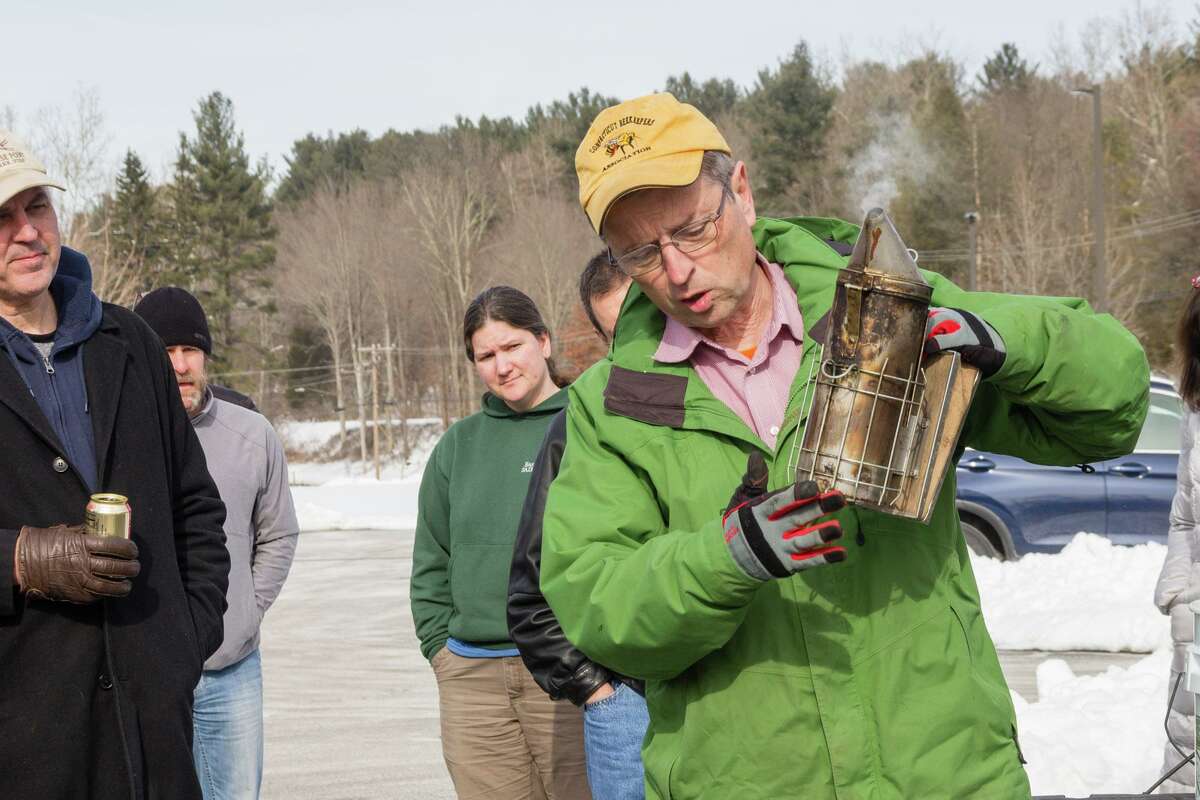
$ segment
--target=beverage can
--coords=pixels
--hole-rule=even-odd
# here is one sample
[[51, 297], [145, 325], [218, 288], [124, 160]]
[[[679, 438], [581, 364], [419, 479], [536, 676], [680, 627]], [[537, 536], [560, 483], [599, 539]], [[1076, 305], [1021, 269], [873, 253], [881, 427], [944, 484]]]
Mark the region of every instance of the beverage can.
[[85, 527], [88, 533], [96, 536], [130, 538], [131, 510], [126, 496], [112, 493], [92, 494], [86, 508]]

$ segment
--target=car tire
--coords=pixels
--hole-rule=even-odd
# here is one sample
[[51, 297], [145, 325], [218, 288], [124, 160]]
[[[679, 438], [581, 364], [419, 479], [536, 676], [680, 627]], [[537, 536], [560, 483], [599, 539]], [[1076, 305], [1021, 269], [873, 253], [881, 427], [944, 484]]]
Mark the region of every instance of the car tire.
[[964, 538], [968, 547], [975, 555], [1003, 560], [1005, 556], [997, 548], [993, 541], [987, 536], [986, 532], [978, 527], [973, 521], [961, 520], [961, 526]]

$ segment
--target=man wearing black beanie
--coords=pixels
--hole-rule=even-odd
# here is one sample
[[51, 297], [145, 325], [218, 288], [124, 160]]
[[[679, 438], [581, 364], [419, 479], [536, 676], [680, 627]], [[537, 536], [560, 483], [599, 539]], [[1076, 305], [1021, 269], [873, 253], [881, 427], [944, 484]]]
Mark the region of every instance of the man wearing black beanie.
[[163, 341], [177, 378], [181, 398], [205, 453], [209, 470], [226, 505], [225, 534], [231, 562], [227, 610], [224, 617], [225, 638], [218, 650], [205, 662], [203, 673], [195, 690], [193, 754], [205, 799], [226, 797], [257, 798], [263, 762], [262, 675], [258, 646], [261, 620], [281, 589], [291, 565], [298, 533], [282, 444], [264, 416], [217, 397], [207, 379], [207, 360], [211, 353], [211, 338], [205, 314], [198, 300], [183, 289], [168, 286], [149, 293], [134, 307]]
[[[191, 347], [202, 351], [207, 356], [212, 357], [212, 344], [206, 315], [198, 300], [186, 290], [176, 287], [164, 287], [152, 291], [142, 297], [135, 306], [135, 311], [147, 321], [168, 347], [175, 346]], [[256, 411], [257, 407], [251, 398], [228, 387], [209, 383], [208, 387], [217, 398]], [[188, 403], [185, 395], [185, 408]]]

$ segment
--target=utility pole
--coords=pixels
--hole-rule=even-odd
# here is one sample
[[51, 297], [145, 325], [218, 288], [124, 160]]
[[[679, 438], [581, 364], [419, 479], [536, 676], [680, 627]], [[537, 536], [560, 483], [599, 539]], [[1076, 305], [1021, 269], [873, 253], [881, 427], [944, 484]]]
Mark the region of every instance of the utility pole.
[[1104, 173], [1104, 154], [1102, 134], [1102, 124], [1101, 85], [1095, 84], [1090, 87], [1073, 89], [1073, 93], [1091, 95], [1093, 103], [1092, 138], [1092, 188], [1091, 207], [1092, 227], [1094, 232], [1092, 286], [1092, 302], [1097, 311], [1107, 310], [1106, 226], [1105, 220]]
[[380, 438], [379, 401], [378, 370], [378, 358], [377, 345], [370, 346], [372, 394], [372, 411], [373, 429], [372, 434], [374, 471], [376, 481], [381, 479], [379, 450]]
[[964, 214], [964, 219], [967, 225], [969, 244], [969, 255], [967, 285], [967, 291], [977, 291], [977, 227], [980, 217], [979, 212], [971, 211]]

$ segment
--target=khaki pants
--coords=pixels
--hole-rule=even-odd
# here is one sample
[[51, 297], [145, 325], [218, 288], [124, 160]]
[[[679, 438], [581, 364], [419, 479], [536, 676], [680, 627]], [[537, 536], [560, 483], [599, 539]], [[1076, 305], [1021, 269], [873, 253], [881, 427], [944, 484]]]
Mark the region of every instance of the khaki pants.
[[438, 684], [442, 744], [445, 761], [460, 800], [590, 800], [585, 767], [582, 711], [567, 701], [554, 701], [537, 685], [519, 657], [487, 658], [463, 658], [444, 648], [433, 657], [432, 664]]

